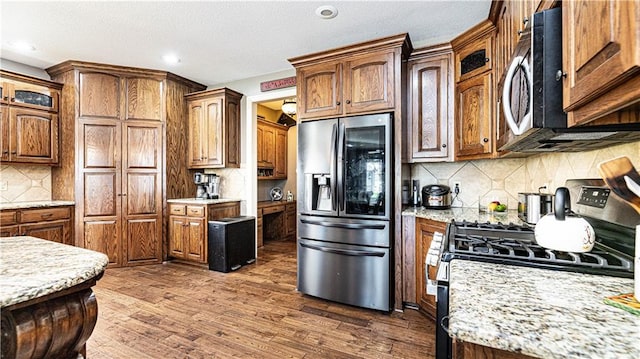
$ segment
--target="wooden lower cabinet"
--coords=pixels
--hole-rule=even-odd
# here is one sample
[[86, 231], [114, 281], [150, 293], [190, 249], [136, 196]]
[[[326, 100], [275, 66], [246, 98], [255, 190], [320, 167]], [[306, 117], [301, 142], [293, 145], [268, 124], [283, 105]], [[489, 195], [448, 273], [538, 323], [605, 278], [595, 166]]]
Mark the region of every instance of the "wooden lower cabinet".
[[518, 353], [501, 350], [463, 341], [454, 341], [453, 346], [453, 359], [528, 359], [533, 357]]
[[[425, 275], [425, 258], [434, 235], [437, 232], [445, 234], [447, 224], [445, 223], [422, 218], [416, 218], [415, 236], [415, 266], [416, 270], [415, 274], [416, 282], [416, 303], [418, 304], [420, 311], [435, 319], [436, 317], [436, 305], [435, 296], [431, 295], [427, 295], [426, 291], [427, 285]], [[437, 272], [437, 268], [429, 265], [429, 279], [435, 279]]]
[[297, 213], [297, 207], [295, 202], [286, 204], [285, 215], [285, 233], [286, 237], [291, 238], [296, 238]]
[[73, 206], [56, 206], [54, 207], [44, 207], [14, 210], [6, 210], [1, 212], [1, 221], [0, 236], [4, 237], [11, 236], [31, 236], [64, 244], [73, 245]]
[[178, 259], [199, 263], [207, 263], [208, 243], [208, 221], [229, 217], [235, 217], [240, 215], [240, 207], [239, 202], [231, 202], [227, 203], [195, 205], [190, 202], [172, 202], [169, 206], [169, 256]]

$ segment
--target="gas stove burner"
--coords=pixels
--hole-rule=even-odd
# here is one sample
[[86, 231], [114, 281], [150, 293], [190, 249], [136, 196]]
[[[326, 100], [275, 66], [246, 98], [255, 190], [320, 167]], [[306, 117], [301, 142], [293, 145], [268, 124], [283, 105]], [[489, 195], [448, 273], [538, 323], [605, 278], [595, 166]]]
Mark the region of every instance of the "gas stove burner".
[[527, 225], [483, 223], [462, 221], [458, 222], [453, 221], [449, 224], [448, 233], [448, 252], [442, 256], [450, 260], [456, 258], [506, 264], [527, 266], [558, 270], [565, 270], [588, 273], [629, 277], [633, 276], [633, 260], [624, 254], [602, 245], [597, 244], [591, 252], [583, 253], [574, 253], [549, 250], [535, 243], [534, 228]]

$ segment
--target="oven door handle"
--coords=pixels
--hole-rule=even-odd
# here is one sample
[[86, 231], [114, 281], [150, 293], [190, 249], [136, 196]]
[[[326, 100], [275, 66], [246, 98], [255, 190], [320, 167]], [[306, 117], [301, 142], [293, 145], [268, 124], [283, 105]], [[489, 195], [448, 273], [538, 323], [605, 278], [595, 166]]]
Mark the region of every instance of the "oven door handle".
[[[448, 315], [442, 317], [439, 324], [442, 329], [446, 332], [448, 336], [450, 336], [448, 319], [449, 321], [449, 317]], [[447, 323], [445, 324], [444, 322], [446, 321]]]
[[[516, 135], [521, 135], [527, 128], [532, 112], [532, 98], [533, 98], [530, 68], [526, 60], [523, 56], [516, 56], [513, 60], [506, 74], [503, 88], [502, 99], [503, 111], [507, 123], [512, 132]], [[511, 109], [511, 93], [512, 81], [516, 70], [519, 66], [523, 67], [529, 89], [529, 97], [527, 100], [529, 103], [529, 111], [524, 116], [519, 126], [513, 116]]]
[[384, 252], [371, 251], [355, 250], [348, 250], [332, 248], [317, 246], [304, 243], [300, 243], [301, 246], [307, 248], [324, 252], [329, 253], [344, 255], [350, 256], [373, 257], [382, 257], [386, 256]]

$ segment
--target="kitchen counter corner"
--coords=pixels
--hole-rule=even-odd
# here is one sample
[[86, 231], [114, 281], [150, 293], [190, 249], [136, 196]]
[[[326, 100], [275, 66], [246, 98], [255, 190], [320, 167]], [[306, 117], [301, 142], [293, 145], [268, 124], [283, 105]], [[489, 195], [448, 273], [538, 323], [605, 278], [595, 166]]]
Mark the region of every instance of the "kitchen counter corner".
[[47, 200], [45, 201], [36, 201], [20, 202], [4, 203], [0, 203], [0, 210], [26, 209], [29, 208], [54, 207], [63, 206], [69, 206], [76, 205], [74, 201], [51, 200], [51, 201]]
[[633, 279], [593, 275], [460, 260], [453, 260], [450, 264], [450, 299], [449, 330], [452, 338], [481, 345], [543, 358], [640, 358], [640, 333], [640, 317], [603, 303], [605, 297], [633, 291]]
[[196, 205], [203, 205], [216, 204], [234, 202], [239, 202], [242, 200], [238, 199], [226, 198], [212, 199], [190, 198], [178, 198], [176, 199], [168, 199], [167, 202], [170, 203], [182, 203]]
[[67, 289], [99, 276], [105, 269], [108, 263], [108, 259], [106, 255], [94, 251], [28, 236], [0, 238], [0, 307], [3, 308], [44, 296]]

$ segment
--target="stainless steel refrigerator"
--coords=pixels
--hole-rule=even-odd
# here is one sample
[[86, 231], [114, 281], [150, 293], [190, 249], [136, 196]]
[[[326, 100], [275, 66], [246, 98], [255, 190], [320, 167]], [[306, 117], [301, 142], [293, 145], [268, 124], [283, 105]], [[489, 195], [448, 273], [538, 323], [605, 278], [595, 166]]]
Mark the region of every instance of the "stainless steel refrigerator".
[[390, 113], [303, 122], [298, 126], [298, 148], [297, 189], [298, 193], [297, 288], [302, 293], [346, 304], [386, 311], [391, 310], [392, 256], [391, 230], [392, 206], [392, 118]]

